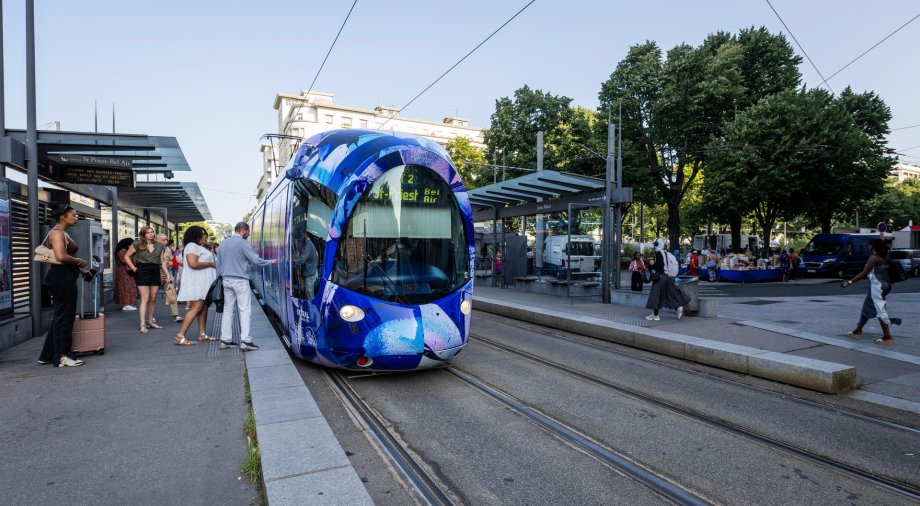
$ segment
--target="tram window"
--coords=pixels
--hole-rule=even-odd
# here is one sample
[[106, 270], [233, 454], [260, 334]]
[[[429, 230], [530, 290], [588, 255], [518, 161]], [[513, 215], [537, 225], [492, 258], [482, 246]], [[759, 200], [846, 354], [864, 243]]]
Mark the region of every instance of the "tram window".
[[322, 270], [326, 240], [335, 202], [335, 198], [331, 191], [310, 180], [296, 180], [293, 185], [291, 208], [292, 209], [291, 222], [292, 296], [299, 298], [311, 298], [315, 296]]
[[423, 166], [407, 165], [391, 169], [378, 178], [357, 203], [343, 230], [336, 255], [332, 281], [351, 290], [390, 301], [422, 303], [435, 300], [463, 286], [468, 280], [468, 253], [462, 217], [451, 189], [437, 173]]

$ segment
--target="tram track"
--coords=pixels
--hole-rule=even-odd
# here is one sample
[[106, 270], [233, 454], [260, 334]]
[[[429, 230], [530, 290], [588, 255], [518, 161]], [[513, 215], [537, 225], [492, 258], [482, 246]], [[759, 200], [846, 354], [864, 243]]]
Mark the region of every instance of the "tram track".
[[381, 448], [389, 458], [391, 463], [401, 472], [406, 483], [411, 486], [412, 491], [421, 502], [438, 506], [452, 506], [457, 504], [449, 490], [427, 471], [425, 463], [410, 453], [397, 435], [390, 428], [391, 424], [364, 399], [357, 392], [349, 383], [344, 371], [324, 370], [323, 374], [336, 394], [351, 412], [360, 419], [369, 430]]
[[[475, 390], [498, 402], [510, 411], [520, 416], [569, 446], [616, 470], [644, 486], [670, 503], [689, 506], [703, 506], [711, 503], [669, 481], [660, 475], [647, 469], [609, 448], [580, 433], [575, 429], [551, 418], [470, 374], [451, 367], [440, 368], [443, 372], [451, 375]], [[392, 462], [401, 472], [420, 500], [435, 505], [449, 505], [458, 504], [452, 498], [452, 494], [439, 481], [426, 470], [427, 464], [416, 458], [406, 449], [401, 437], [390, 430], [392, 424], [369, 403], [358, 394], [348, 381], [347, 373], [340, 371], [324, 371], [327, 379], [339, 397], [370, 430]]]
[[[831, 470], [866, 482], [876, 487], [888, 490], [916, 501], [920, 501], [920, 489], [915, 487], [850, 465], [754, 431], [736, 424], [684, 407], [672, 402], [647, 395], [634, 389], [626, 388], [590, 374], [570, 367], [491, 340], [475, 333], [471, 333], [470, 337], [484, 344], [506, 353], [519, 357], [550, 368], [595, 385], [610, 389], [621, 394], [707, 425], [721, 431], [745, 438], [775, 450], [803, 459]], [[455, 375], [466, 374], [450, 370]]]
[[[528, 323], [528, 330], [541, 335], [554, 338], [582, 346], [599, 350], [616, 355], [660, 366], [701, 377], [743, 389], [803, 405], [829, 413], [846, 416], [854, 419], [888, 428], [913, 434], [920, 436], [920, 428], [914, 427], [859, 413], [840, 407], [824, 404], [763, 387], [742, 382], [660, 360], [618, 350], [612, 347], [610, 343], [601, 344], [589, 342], [583, 339], [596, 339], [589, 336], [584, 336], [580, 339], [569, 337], [556, 332], [548, 331]], [[521, 326], [505, 323], [506, 317], [485, 317], [489, 322], [520, 330]]]

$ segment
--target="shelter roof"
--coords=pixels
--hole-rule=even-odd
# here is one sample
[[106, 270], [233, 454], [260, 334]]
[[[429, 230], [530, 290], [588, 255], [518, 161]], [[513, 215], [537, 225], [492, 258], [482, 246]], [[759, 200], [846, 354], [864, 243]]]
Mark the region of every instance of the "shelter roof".
[[153, 208], [159, 207], [167, 208], [169, 221], [177, 223], [212, 220], [212, 217], [198, 184], [193, 182], [138, 182], [136, 188], [120, 188], [118, 192], [119, 200], [123, 198], [144, 207]]
[[513, 206], [531, 202], [535, 202], [539, 199], [551, 199], [604, 189], [604, 179], [565, 173], [549, 170], [544, 170], [468, 191], [469, 198], [473, 207], [502, 207], [506, 205]]

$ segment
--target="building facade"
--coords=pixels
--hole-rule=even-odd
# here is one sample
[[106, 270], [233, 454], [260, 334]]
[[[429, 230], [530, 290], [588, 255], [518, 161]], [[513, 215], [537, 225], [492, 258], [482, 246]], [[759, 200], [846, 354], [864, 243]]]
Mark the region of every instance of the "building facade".
[[908, 179], [920, 179], [920, 166], [904, 163], [897, 163], [892, 169], [891, 176], [897, 178], [898, 182], [902, 182]]
[[261, 144], [263, 169], [256, 191], [256, 200], [260, 201], [303, 140], [315, 134], [330, 130], [347, 128], [380, 129], [423, 136], [443, 145], [459, 137], [466, 137], [474, 147], [484, 148], [484, 129], [469, 126], [469, 120], [464, 118], [448, 117], [439, 122], [399, 116], [400, 109], [380, 106], [373, 109], [364, 109], [333, 103], [334, 95], [315, 91], [303, 91], [298, 95], [279, 93], [275, 98], [274, 109], [278, 111], [278, 137]]

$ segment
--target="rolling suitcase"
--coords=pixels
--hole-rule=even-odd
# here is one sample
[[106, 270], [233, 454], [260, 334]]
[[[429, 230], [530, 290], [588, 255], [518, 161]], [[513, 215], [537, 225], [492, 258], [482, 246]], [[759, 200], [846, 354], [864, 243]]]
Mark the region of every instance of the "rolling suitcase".
[[84, 306], [82, 297], [80, 312], [76, 315], [72, 335], [72, 353], [83, 353], [90, 352], [104, 355], [105, 345], [105, 321], [104, 314], [100, 312], [99, 303], [99, 280], [101, 276], [95, 276], [90, 283], [93, 295], [90, 309], [88, 312]]

